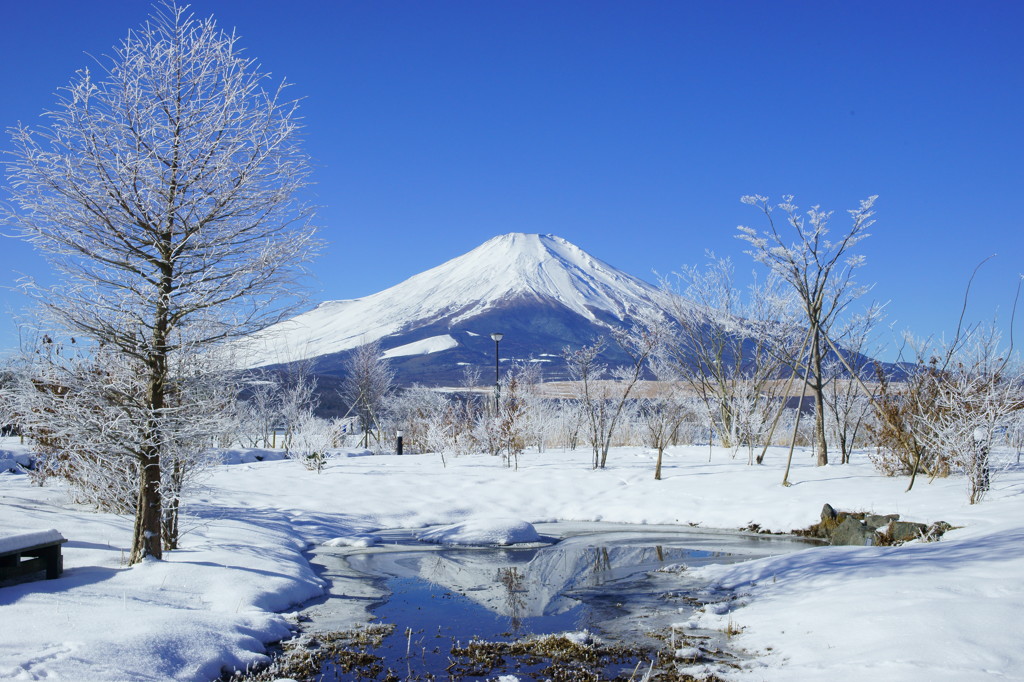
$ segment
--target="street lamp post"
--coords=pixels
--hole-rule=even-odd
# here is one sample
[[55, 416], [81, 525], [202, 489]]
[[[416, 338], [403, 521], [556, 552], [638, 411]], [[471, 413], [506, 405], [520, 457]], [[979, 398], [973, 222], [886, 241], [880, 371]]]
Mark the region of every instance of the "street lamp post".
[[500, 363], [499, 344], [503, 337], [503, 334], [499, 332], [491, 333], [491, 337], [495, 343], [495, 415], [497, 416], [500, 404]]

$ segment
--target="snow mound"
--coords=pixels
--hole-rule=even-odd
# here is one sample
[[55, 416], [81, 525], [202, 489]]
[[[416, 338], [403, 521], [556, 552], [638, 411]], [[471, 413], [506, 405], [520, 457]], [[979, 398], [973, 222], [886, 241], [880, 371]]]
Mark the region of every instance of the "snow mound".
[[588, 630], [586, 629], [579, 631], [562, 633], [562, 636], [569, 641], [580, 646], [591, 646], [601, 643], [601, 639], [596, 636]]
[[0, 553], [16, 551], [21, 549], [54, 542], [64, 542], [65, 539], [60, 532], [54, 529], [47, 530], [27, 532], [0, 537]]
[[20, 473], [32, 466], [32, 457], [28, 455], [18, 454], [0, 451], [0, 473], [5, 472]]
[[222, 450], [218, 453], [219, 463], [226, 465], [247, 464], [265, 461], [277, 461], [287, 459], [287, 453], [283, 450], [259, 449], [230, 449], [226, 450]]
[[532, 524], [521, 520], [505, 518], [483, 518], [432, 529], [420, 534], [416, 537], [422, 542], [450, 545], [484, 546], [493, 545], [507, 545], [537, 542], [542, 540]]
[[0, 472], [22, 473], [33, 466], [34, 455], [30, 450], [31, 446], [21, 443], [19, 437], [0, 437]]
[[378, 545], [381, 541], [380, 536], [359, 534], [360, 535], [345, 536], [337, 537], [323, 542], [321, 546], [330, 547], [369, 547]]

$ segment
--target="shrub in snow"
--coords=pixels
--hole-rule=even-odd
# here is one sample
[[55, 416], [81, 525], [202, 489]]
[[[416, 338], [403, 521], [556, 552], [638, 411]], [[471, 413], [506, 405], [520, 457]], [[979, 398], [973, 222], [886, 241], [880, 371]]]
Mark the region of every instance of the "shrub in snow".
[[307, 413], [302, 415], [295, 420], [290, 439], [288, 451], [289, 457], [299, 460], [307, 469], [320, 473], [326, 462], [328, 451], [332, 448], [339, 437], [335, 423]]
[[906, 382], [898, 386], [883, 381], [878, 415], [880, 448], [874, 460], [885, 473], [910, 473], [912, 486], [917, 473], [946, 476], [952, 468], [962, 472], [967, 482], [969, 503], [979, 503], [990, 488], [992, 476], [1010, 462], [996, 447], [1015, 423], [1024, 404], [1024, 365], [1001, 346], [999, 333], [994, 327], [970, 329], [947, 344], [916, 343], [917, 362]]

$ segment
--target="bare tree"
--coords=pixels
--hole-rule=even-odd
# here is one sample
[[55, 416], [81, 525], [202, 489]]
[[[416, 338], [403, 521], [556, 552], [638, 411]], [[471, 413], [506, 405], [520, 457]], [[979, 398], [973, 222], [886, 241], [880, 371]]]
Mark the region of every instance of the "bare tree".
[[[866, 231], [873, 223], [875, 195], [861, 201], [859, 207], [849, 211], [852, 223], [848, 231], [835, 242], [828, 239], [828, 226], [832, 213], [814, 205], [805, 215], [799, 214], [792, 195], [784, 196], [783, 202], [774, 207], [765, 196], [742, 196], [743, 203], [757, 207], [765, 216], [768, 228], [760, 233], [750, 227], [740, 226], [738, 238], [748, 241], [752, 248], [748, 253], [792, 286], [800, 301], [809, 333], [807, 361], [793, 365], [801, 373], [814, 397], [816, 410], [816, 442], [819, 466], [828, 463], [824, 405], [825, 363], [828, 350], [826, 339], [837, 319], [850, 303], [868, 290], [854, 283], [853, 270], [863, 263], [863, 257], [850, 255], [850, 250], [869, 235]], [[783, 212], [790, 229], [785, 236], [775, 221], [773, 212], [776, 207]]]
[[364, 447], [369, 447], [369, 441], [372, 431], [376, 430], [376, 439], [380, 442], [380, 419], [386, 397], [393, 388], [394, 373], [381, 351], [380, 342], [376, 340], [356, 348], [344, 363], [344, 376], [340, 390], [342, 396], [359, 418], [363, 431]]
[[1007, 445], [1013, 449], [1015, 453], [1016, 464], [1020, 466], [1021, 460], [1021, 455], [1024, 450], [1024, 405], [1022, 405], [1022, 409], [1014, 411], [1011, 416], [1005, 434], [1005, 438]]
[[[439, 391], [420, 385], [415, 385], [390, 394], [385, 402], [385, 417], [390, 429], [403, 430], [405, 447], [411, 453], [438, 452], [441, 456], [443, 465], [447, 454], [457, 455], [468, 452], [477, 443], [471, 431], [475, 426], [468, 416], [465, 403], [450, 399]], [[487, 416], [487, 423], [494, 424], [493, 416]]]
[[[52, 475], [68, 481], [77, 501], [120, 514], [136, 514], [139, 453], [147, 421], [141, 418], [147, 412], [147, 387], [141, 362], [106, 348], [55, 342], [46, 334], [38, 345], [23, 355], [17, 384], [4, 393], [39, 452], [36, 475], [39, 482]], [[161, 482], [162, 509], [160, 534], [164, 549], [176, 549], [180, 535], [179, 511], [182, 493], [213, 460], [212, 444], [230, 423], [225, 420], [235, 398], [236, 386], [233, 375], [212, 353], [191, 360], [187, 365], [173, 364], [168, 379], [168, 397], [160, 433], [165, 473]]]
[[688, 411], [692, 401], [684, 389], [684, 383], [680, 381], [674, 365], [659, 357], [652, 365], [655, 378], [659, 380], [639, 402], [637, 410], [646, 446], [657, 449], [657, 457], [654, 478], [661, 481], [662, 473], [663, 455], [666, 448], [675, 444], [682, 424], [693, 415]]
[[245, 380], [245, 397], [237, 404], [239, 439], [243, 442], [247, 442], [253, 447], [276, 448], [276, 427], [280, 420], [280, 412], [281, 388], [279, 379], [274, 373], [267, 371], [260, 371], [252, 374]]
[[63, 281], [52, 288], [26, 284], [55, 325], [138, 364], [145, 379], [145, 410], [133, 417], [138, 454], [138, 499], [131, 563], [162, 555], [160, 540], [162, 459], [166, 450], [160, 435], [170, 406], [169, 373], [174, 358], [280, 320], [281, 296], [293, 295], [296, 267], [316, 249], [310, 211], [296, 200], [308, 177], [308, 162], [298, 145], [297, 103], [286, 99], [283, 85], [264, 89], [267, 79], [250, 59], [240, 55], [237, 35], [220, 30], [212, 19], [196, 19], [172, 0], [167, 0], [139, 29], [132, 31], [101, 65], [100, 78], [83, 69], [61, 93], [45, 127], [34, 129], [20, 125], [12, 130], [14, 149], [8, 176], [13, 208], [6, 220], [45, 255]]
[[929, 448], [922, 428], [934, 421], [938, 403], [936, 392], [938, 385], [934, 375], [942, 371], [938, 364], [940, 358], [920, 358], [910, 367], [904, 369], [905, 376], [899, 381], [895, 381], [884, 372], [881, 366], [876, 367], [878, 391], [874, 404], [875, 408], [874, 419], [868, 426], [869, 433], [874, 437], [876, 448], [870, 458], [877, 469], [889, 476], [906, 475], [910, 477], [907, 492], [912, 488], [919, 472], [932, 477], [949, 475], [952, 466], [945, 452]]
[[695, 266], [684, 267], [677, 275], [677, 282], [662, 281], [670, 314], [679, 326], [679, 334], [666, 335], [667, 355], [674, 363], [676, 373], [703, 401], [713, 428], [725, 447], [739, 447], [743, 437], [740, 410], [749, 418], [760, 397], [769, 402], [774, 396], [781, 369], [795, 351], [793, 307], [791, 298], [781, 290], [779, 277], [771, 274], [766, 282], [755, 282], [745, 292], [736, 287], [734, 266], [731, 260], [708, 254], [710, 260], [703, 268]]
[[918, 473], [923, 471], [933, 476], [948, 474], [951, 467], [958, 467], [967, 475], [970, 504], [979, 503], [989, 488], [992, 471], [990, 453], [996, 434], [1011, 428], [1024, 410], [1024, 367], [1014, 350], [1013, 327], [1024, 278], [1019, 279], [1010, 317], [1010, 344], [1004, 348], [995, 320], [989, 326], [964, 324], [972, 282], [986, 259], [975, 268], [967, 285], [956, 331], [950, 341], [920, 340], [907, 336], [908, 344], [915, 352], [916, 362], [901, 387], [889, 389], [893, 383], [880, 373], [880, 398], [876, 401], [877, 423], [873, 428], [880, 444], [874, 463], [888, 474], [904, 473], [899, 467], [909, 468], [910, 479], [907, 491], [912, 489]]
[[[283, 427], [282, 447], [290, 454], [293, 443], [293, 438], [300, 424], [315, 412], [319, 404], [317, 389], [317, 379], [313, 371], [313, 359], [308, 358], [283, 365], [281, 369], [276, 370], [277, 378], [276, 409], [278, 421]], [[276, 424], [273, 438], [276, 445]]]
[[861, 314], [853, 316], [835, 335], [845, 357], [831, 356], [823, 367], [823, 374], [827, 379], [824, 392], [824, 407], [828, 428], [833, 434], [832, 442], [839, 444], [842, 464], [848, 463], [858, 435], [872, 412], [872, 402], [876, 393], [865, 390], [869, 385], [865, 382], [873, 377], [875, 364], [869, 356], [869, 347], [873, 333], [882, 315], [882, 306], [873, 304]]
[[940, 363], [935, 363], [922, 375], [930, 385], [929, 395], [932, 402], [930, 409], [919, 411], [914, 417], [913, 429], [922, 451], [936, 453], [965, 474], [968, 486], [968, 499], [970, 504], [980, 503], [989, 489], [994, 471], [992, 449], [998, 433], [1012, 424], [1014, 412], [1024, 409], [1024, 366], [1012, 358], [1010, 348], [1002, 347], [997, 329], [993, 326], [973, 328], [959, 338], [957, 344], [933, 350], [927, 356], [944, 358]]
[[576, 349], [566, 347], [563, 351], [571, 381], [576, 383], [578, 404], [583, 413], [589, 441], [593, 451], [593, 468], [605, 468], [613, 436], [635, 387], [643, 375], [649, 358], [655, 353], [667, 330], [663, 322], [659, 320], [638, 324], [628, 330], [617, 329], [612, 332], [616, 343], [629, 359], [629, 363], [610, 370], [598, 359], [607, 344], [602, 338], [591, 345]]
[[519, 456], [526, 447], [529, 425], [529, 419], [527, 411], [527, 401], [525, 395], [526, 386], [524, 385], [521, 372], [513, 370], [509, 372], [500, 401], [497, 422], [500, 449], [504, 451], [504, 461], [508, 467], [518, 469]]

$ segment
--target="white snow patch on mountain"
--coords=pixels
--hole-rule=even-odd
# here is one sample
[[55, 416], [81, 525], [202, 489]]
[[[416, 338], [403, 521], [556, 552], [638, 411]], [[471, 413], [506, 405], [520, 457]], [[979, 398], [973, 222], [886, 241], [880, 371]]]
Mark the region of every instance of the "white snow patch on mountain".
[[388, 350], [381, 355], [385, 358], [390, 358], [408, 356], [424, 355], [443, 351], [459, 346], [458, 341], [450, 335], [447, 334], [428, 338], [393, 348]]
[[257, 334], [236, 346], [241, 366], [252, 367], [289, 362], [346, 350], [431, 322], [445, 321], [452, 327], [501, 304], [523, 298], [556, 302], [594, 322], [599, 311], [620, 319], [640, 311], [658, 307], [659, 289], [594, 257], [559, 236], [513, 233], [495, 237], [468, 253], [412, 277], [389, 289], [358, 299], [325, 302], [314, 309]]

